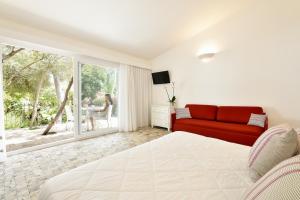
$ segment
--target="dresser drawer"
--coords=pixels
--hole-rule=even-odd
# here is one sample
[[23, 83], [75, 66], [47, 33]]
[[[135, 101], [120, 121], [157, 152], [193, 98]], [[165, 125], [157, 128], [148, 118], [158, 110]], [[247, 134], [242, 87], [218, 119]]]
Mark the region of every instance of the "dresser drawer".
[[156, 112], [152, 112], [152, 118], [159, 119], [165, 119], [169, 118], [170, 115], [168, 113]]
[[158, 122], [169, 123], [170, 120], [167, 116], [163, 118], [161, 117], [152, 117], [152, 121], [154, 122]]
[[166, 105], [152, 105], [151, 110], [151, 122], [152, 126], [155, 126], [167, 128], [169, 131], [170, 129], [170, 106]]
[[169, 128], [169, 122], [165, 120], [161, 120], [153, 119], [152, 124], [154, 126], [158, 126], [162, 127]]
[[152, 108], [152, 112], [156, 112], [169, 113], [170, 112], [170, 108], [167, 106], [153, 106]]

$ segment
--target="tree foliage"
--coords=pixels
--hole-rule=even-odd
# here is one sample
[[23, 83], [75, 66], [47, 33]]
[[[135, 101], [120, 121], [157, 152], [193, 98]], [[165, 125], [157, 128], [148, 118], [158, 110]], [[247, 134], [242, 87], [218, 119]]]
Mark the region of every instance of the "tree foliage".
[[[59, 102], [56, 98], [55, 90], [51, 74], [55, 74], [59, 79], [59, 80], [65, 87], [72, 75], [72, 59], [58, 55], [20, 48], [18, 48], [6, 45], [2, 47], [4, 61], [3, 66], [4, 88], [4, 99], [6, 119], [6, 128], [14, 128], [27, 127], [30, 123], [32, 116], [36, 115], [33, 121], [35, 126], [46, 124], [48, 124], [55, 115], [59, 106]], [[12, 123], [16, 118], [19, 118], [24, 123], [21, 125]], [[35, 102], [36, 104], [36, 108], [34, 108]], [[40, 85], [41, 90], [38, 89]], [[12, 54], [11, 52], [17, 52]], [[11, 120], [8, 118], [14, 118]], [[68, 103], [71, 104], [70, 100]]]
[[115, 94], [116, 92], [116, 87], [115, 89], [116, 81], [116, 75], [115, 77], [116, 70], [108, 68], [101, 67], [93, 65], [83, 64], [81, 70], [81, 74], [82, 90], [81, 88], [82, 94], [82, 99], [88, 98], [95, 99], [99, 91], [106, 93]]

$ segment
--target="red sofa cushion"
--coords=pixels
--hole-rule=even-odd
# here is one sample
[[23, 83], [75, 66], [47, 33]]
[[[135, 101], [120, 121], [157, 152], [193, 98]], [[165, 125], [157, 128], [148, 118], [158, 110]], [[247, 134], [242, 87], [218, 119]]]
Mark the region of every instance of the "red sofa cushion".
[[251, 136], [260, 136], [261, 134], [264, 130], [264, 128], [242, 124], [236, 124], [220, 122], [215, 121], [211, 121], [195, 119], [179, 119], [175, 121], [175, 126], [180, 127], [186, 126], [190, 126], [195, 128], [199, 127], [207, 129], [211, 129], [225, 131], [229, 133], [236, 133], [243, 134]]
[[245, 145], [252, 146], [256, 140], [258, 136], [254, 136], [242, 133], [235, 132], [222, 130], [215, 129], [202, 127], [200, 126], [193, 126], [182, 124], [174, 124], [173, 132], [174, 131], [185, 131], [201, 135], [209, 137], [216, 138], [227, 141]]
[[263, 114], [263, 109], [260, 107], [252, 107], [234, 106], [221, 106], [218, 108], [217, 117], [217, 121], [234, 123], [247, 124], [249, 120], [251, 113], [259, 114]]
[[192, 104], [188, 104], [184, 107], [188, 107], [190, 111], [191, 115], [193, 119], [213, 120], [216, 120], [216, 118], [218, 107], [213, 105], [206, 105]]

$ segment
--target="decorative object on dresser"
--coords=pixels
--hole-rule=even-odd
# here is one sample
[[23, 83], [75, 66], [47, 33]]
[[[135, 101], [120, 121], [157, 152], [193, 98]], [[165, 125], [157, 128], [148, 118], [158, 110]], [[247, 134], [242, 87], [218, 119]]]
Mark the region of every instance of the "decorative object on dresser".
[[171, 123], [171, 107], [168, 105], [152, 105], [151, 112], [151, 126], [154, 127], [154, 126], [166, 128], [170, 131]]
[[169, 102], [171, 106], [173, 106], [174, 109], [175, 107], [176, 102], [175, 89], [175, 82], [172, 82], [171, 84], [172, 92], [172, 96], [170, 96], [168, 90], [166, 86], [165, 85], [165, 90], [168, 98], [168, 102]]

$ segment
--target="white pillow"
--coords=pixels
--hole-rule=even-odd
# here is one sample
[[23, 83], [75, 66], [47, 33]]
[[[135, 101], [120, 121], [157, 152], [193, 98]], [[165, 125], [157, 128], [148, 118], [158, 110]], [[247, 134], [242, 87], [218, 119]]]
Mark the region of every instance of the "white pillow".
[[299, 182], [300, 178], [300, 155], [295, 156], [284, 161], [277, 165], [267, 173], [247, 190], [242, 199], [245, 200], [296, 200], [300, 198], [300, 186]]
[[176, 115], [176, 119], [178, 119], [191, 118], [191, 116], [189, 108], [177, 108], [175, 109]]
[[261, 127], [265, 127], [265, 123], [267, 116], [265, 115], [260, 114], [256, 114], [252, 113], [249, 120], [248, 125], [252, 125]]
[[280, 162], [293, 156], [297, 153], [298, 149], [298, 144], [297, 135], [294, 129], [287, 125], [280, 125], [271, 128], [264, 132], [256, 141], [252, 147], [250, 152], [248, 164], [249, 164], [250, 176], [253, 181], [256, 181]]

